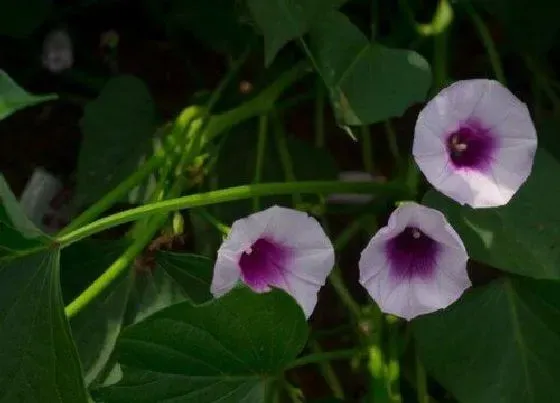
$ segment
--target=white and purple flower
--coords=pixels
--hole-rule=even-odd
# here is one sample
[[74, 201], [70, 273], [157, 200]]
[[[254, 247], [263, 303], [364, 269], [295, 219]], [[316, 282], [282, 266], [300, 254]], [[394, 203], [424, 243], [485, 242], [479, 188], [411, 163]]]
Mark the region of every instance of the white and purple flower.
[[537, 146], [537, 135], [527, 106], [497, 81], [484, 79], [475, 79], [456, 82], [443, 90], [425, 106], [419, 115], [416, 124], [413, 151], [416, 162], [430, 183], [438, 190], [461, 204], [467, 204], [475, 208], [482, 208], [500, 206], [507, 203], [526, 180], [531, 171]]
[[219, 249], [210, 291], [217, 298], [230, 291], [240, 280], [257, 293], [269, 292], [272, 287], [282, 289], [291, 295], [302, 308], [307, 318], [311, 315], [316, 304], [318, 291], [324, 284], [328, 275], [334, 266], [334, 248], [318, 222], [306, 213], [278, 206], [274, 206], [267, 209], [250, 215], [234, 222], [228, 236]]
[[391, 215], [387, 226], [379, 230], [362, 252], [359, 263], [360, 275], [360, 283], [368, 292], [383, 312], [410, 320], [417, 316], [433, 312], [446, 307], [456, 301], [471, 284], [466, 268], [468, 256], [460, 237], [449, 224], [441, 212], [412, 202], [407, 202], [401, 204]]

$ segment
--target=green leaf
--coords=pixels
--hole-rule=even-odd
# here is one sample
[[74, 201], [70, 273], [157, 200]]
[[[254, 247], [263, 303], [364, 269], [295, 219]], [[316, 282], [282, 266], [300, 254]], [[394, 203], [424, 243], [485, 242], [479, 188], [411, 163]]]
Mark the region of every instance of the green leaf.
[[413, 331], [420, 355], [429, 372], [461, 402], [486, 403], [535, 403], [560, 401], [560, 389], [557, 384], [560, 372], [560, 283], [550, 281], [503, 278], [484, 287], [470, 291], [458, 302], [442, 312], [422, 317], [413, 322]]
[[[7, 73], [0, 69], [0, 120], [4, 119], [19, 110], [44, 102], [57, 99], [57, 94], [37, 95], [33, 95], [27, 92], [18, 85]], [[2, 25], [0, 22], [0, 28]]]
[[134, 301], [136, 311], [134, 322], [137, 322], [169, 306], [189, 300], [197, 305], [212, 299], [210, 292], [210, 286], [213, 270], [213, 262], [208, 258], [188, 253], [181, 253], [162, 251], [158, 251], [155, 256], [155, 263], [148, 261], [143, 265], [137, 262]]
[[307, 33], [314, 23], [322, 19], [324, 15], [338, 8], [348, 0], [300, 0], [296, 1], [290, 0], [248, 0], [248, 6], [252, 15], [254, 20], [261, 30], [264, 36], [265, 46], [265, 64], [268, 65], [272, 62], [279, 50], [292, 40], [302, 36]]
[[42, 234], [24, 214], [17, 200], [11, 191], [2, 174], [0, 176], [0, 259], [5, 257], [14, 256], [22, 253], [23, 251], [33, 249], [42, 249], [48, 242], [46, 235]]
[[[101, 296], [71, 319], [70, 323], [73, 337], [81, 360], [86, 385], [92, 384], [105, 368], [114, 349], [118, 335], [123, 325], [123, 319], [133, 278], [131, 273], [114, 281], [111, 285]], [[62, 251], [61, 268], [62, 287], [68, 303], [88, 286], [110, 266], [124, 251], [128, 241], [110, 241], [87, 240], [73, 244]]]
[[[251, 130], [251, 126], [246, 126], [245, 131], [241, 130], [229, 135], [221, 149], [216, 169], [218, 188], [247, 184], [247, 178], [254, 178], [255, 174], [257, 149], [257, 132]], [[322, 149], [318, 149], [299, 139], [291, 136], [286, 136], [287, 147], [293, 168], [295, 178], [300, 181], [313, 180], [335, 180], [339, 177], [336, 163], [331, 154]], [[267, 137], [261, 176], [261, 182], [281, 182], [287, 180], [272, 130]], [[209, 209], [226, 224], [231, 222], [252, 212], [252, 200], [244, 200], [220, 205]], [[276, 204], [290, 206], [293, 199], [289, 196], [277, 196], [260, 198], [262, 208]], [[319, 199], [314, 195], [302, 195], [302, 201], [309, 203], [317, 203]]]
[[307, 325], [302, 311], [290, 296], [278, 290], [263, 294], [256, 294], [246, 288], [237, 288], [223, 297], [205, 305], [194, 306], [187, 302], [170, 307], [125, 330], [117, 345], [120, 361], [124, 366], [124, 379], [116, 385], [99, 390], [100, 398], [106, 403], [151, 403], [159, 401], [210, 403], [263, 403], [266, 379], [286, 368], [304, 347], [307, 337]]
[[64, 313], [59, 278], [59, 250], [53, 246], [40, 248], [39, 244], [49, 242], [25, 217], [2, 176], [0, 175], [1, 218], [0, 237], [1, 242], [12, 236], [25, 241], [36, 241], [36, 252], [20, 257], [5, 257], [0, 260], [0, 344], [2, 351], [0, 370], [0, 402], [21, 402], [84, 403], [88, 401], [83, 383], [81, 370], [78, 358]]
[[94, 202], [116, 186], [133, 172], [137, 167], [142, 157], [152, 151], [155, 128], [155, 111], [154, 104], [147, 87], [141, 80], [133, 76], [126, 75], [113, 78], [107, 82], [97, 99], [86, 105], [83, 118], [80, 122], [83, 134], [82, 146], [79, 153], [76, 196], [78, 203], [89, 203]]
[[467, 206], [461, 206], [445, 196], [433, 190], [426, 194], [423, 203], [443, 212], [462, 238], [471, 258], [503, 270], [530, 277], [546, 279], [560, 279], [560, 248], [558, 242], [560, 235], [560, 189], [553, 178], [560, 174], [560, 164], [543, 149], [537, 151], [532, 172], [528, 180], [507, 205], [498, 208], [486, 209], [473, 209]]
[[0, 3], [0, 30], [0, 35], [5, 35], [18, 38], [25, 38], [32, 34], [34, 30], [40, 26], [47, 18], [51, 12], [52, 4], [52, 0], [2, 0]]
[[334, 12], [324, 16], [311, 32], [311, 52], [315, 66], [328, 87], [332, 104], [339, 123], [346, 125], [367, 125], [402, 115], [413, 104], [424, 101], [431, 84], [431, 70], [427, 61], [415, 51], [389, 48], [377, 43], [371, 43], [364, 34], [341, 13]]
[[189, 300], [198, 305], [208, 301], [213, 298], [210, 292], [210, 286], [212, 278], [214, 262], [209, 258], [189, 253], [181, 253], [175, 252], [159, 251], [156, 256], [156, 260], [157, 270], [164, 270], [180, 287]]

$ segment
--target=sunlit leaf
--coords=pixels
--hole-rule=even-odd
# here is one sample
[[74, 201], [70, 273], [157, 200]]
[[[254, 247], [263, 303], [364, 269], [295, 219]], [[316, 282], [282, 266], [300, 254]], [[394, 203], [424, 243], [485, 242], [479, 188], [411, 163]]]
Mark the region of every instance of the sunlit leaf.
[[124, 365], [124, 378], [119, 384], [98, 391], [101, 399], [107, 403], [131, 402], [148, 403], [159, 401], [210, 403], [260, 403], [264, 401], [264, 394], [267, 378], [278, 373], [290, 363], [303, 348], [307, 337], [307, 325], [302, 311], [291, 297], [279, 290], [263, 294], [256, 294], [246, 288], [239, 288], [208, 304], [194, 306], [187, 302], [170, 307], [125, 330], [118, 342], [119, 361]]
[[57, 99], [57, 94], [38, 95], [34, 95], [27, 92], [17, 84], [14, 80], [10, 78], [8, 74], [2, 70], [0, 70], [0, 120], [4, 119], [19, 110], [44, 102]]
[[79, 203], [85, 203], [94, 202], [117, 185], [137, 168], [140, 158], [152, 151], [155, 128], [155, 108], [148, 89], [141, 80], [133, 76], [118, 76], [108, 81], [101, 92], [98, 98], [86, 105], [81, 124], [83, 135], [82, 145], [80, 150], [78, 164], [76, 197]]
[[551, 281], [505, 278], [468, 293], [458, 302], [445, 311], [420, 318], [413, 322], [413, 331], [422, 360], [431, 374], [461, 402], [492, 403], [500, 402], [535, 403], [560, 401], [560, 389], [556, 386], [560, 374], [560, 283]]
[[431, 69], [426, 60], [416, 52], [400, 49], [392, 49], [377, 43], [370, 42], [366, 36], [342, 14], [338, 12], [332, 12], [322, 18], [320, 22], [312, 29], [310, 46], [314, 64], [328, 87], [332, 104], [339, 123], [346, 125], [367, 125], [402, 115], [413, 104], [424, 101], [431, 84]]
[[543, 150], [538, 150], [532, 172], [528, 180], [508, 204], [499, 208], [485, 209], [473, 209], [467, 206], [461, 206], [435, 190], [428, 192], [422, 201], [427, 205], [442, 211], [460, 235], [464, 242], [471, 258], [506, 271], [535, 278], [550, 279], [560, 279], [560, 246], [557, 241], [560, 237], [560, 184], [550, 179], [560, 175], [560, 163]]

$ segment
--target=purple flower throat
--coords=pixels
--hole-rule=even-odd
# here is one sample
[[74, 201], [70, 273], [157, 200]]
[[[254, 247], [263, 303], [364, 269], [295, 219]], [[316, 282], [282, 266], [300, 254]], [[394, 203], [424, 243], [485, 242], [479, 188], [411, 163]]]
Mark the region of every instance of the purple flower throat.
[[277, 286], [281, 286], [284, 282], [284, 274], [291, 254], [289, 248], [267, 237], [261, 237], [254, 242], [249, 249], [243, 252], [239, 260], [239, 265], [244, 282], [255, 291], [260, 292], [268, 291], [270, 285]]
[[415, 278], [430, 278], [434, 273], [437, 263], [437, 259], [439, 252], [439, 246], [437, 242], [428, 236], [417, 227], [410, 226], [406, 228], [395, 237], [387, 242], [386, 247], [387, 259], [390, 265], [390, 273], [393, 278], [399, 280]]
[[458, 129], [447, 136], [446, 145], [449, 156], [454, 166], [458, 168], [466, 168], [480, 170], [486, 170], [490, 165], [495, 148], [495, 141], [490, 129], [485, 129], [478, 121], [470, 119], [463, 123]]

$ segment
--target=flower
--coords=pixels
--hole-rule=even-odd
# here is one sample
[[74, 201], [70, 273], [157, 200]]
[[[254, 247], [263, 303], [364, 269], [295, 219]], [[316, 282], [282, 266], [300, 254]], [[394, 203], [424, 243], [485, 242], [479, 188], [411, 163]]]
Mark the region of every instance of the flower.
[[230, 291], [241, 280], [256, 293], [268, 292], [273, 287], [282, 289], [291, 295], [302, 308], [307, 318], [312, 314], [317, 301], [317, 293], [324, 284], [328, 275], [334, 266], [334, 248], [318, 222], [313, 218], [302, 212], [278, 206], [273, 206], [267, 209], [250, 215], [234, 222], [228, 235], [218, 250], [211, 287], [211, 292], [215, 297], [219, 297]]
[[471, 284], [466, 270], [467, 254], [461, 239], [439, 211], [411, 202], [401, 204], [391, 215], [387, 226], [379, 230], [362, 252], [359, 263], [360, 275], [359, 281], [383, 311], [409, 320], [419, 315], [427, 314], [446, 307], [456, 301]]
[[467, 204], [475, 208], [495, 207], [508, 203], [530, 174], [537, 145], [536, 131], [526, 105], [519, 100], [506, 88], [496, 81], [484, 79], [474, 79], [456, 82], [443, 90], [421, 110], [416, 123], [413, 151], [416, 162], [430, 183], [438, 190], [461, 204]]

